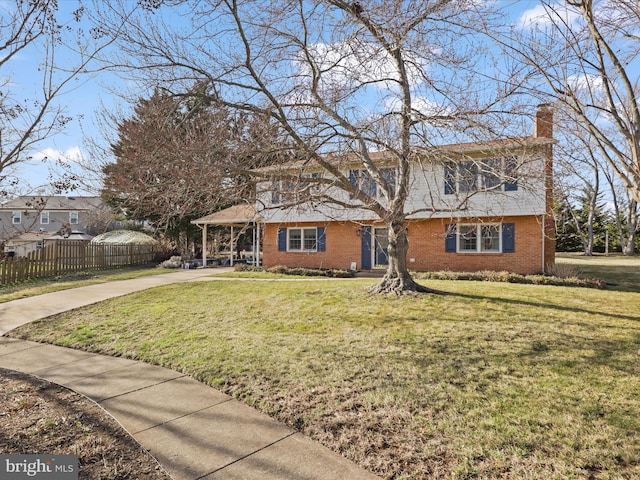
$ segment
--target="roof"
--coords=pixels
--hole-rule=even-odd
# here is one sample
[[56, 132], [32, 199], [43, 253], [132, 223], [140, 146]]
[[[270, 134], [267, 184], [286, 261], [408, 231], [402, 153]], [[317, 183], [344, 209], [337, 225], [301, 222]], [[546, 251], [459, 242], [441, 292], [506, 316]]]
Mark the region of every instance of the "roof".
[[208, 215], [192, 221], [191, 224], [204, 225], [239, 225], [243, 226], [252, 222], [261, 221], [260, 217], [256, 215], [256, 209], [255, 205], [242, 204], [240, 205], [236, 205], [228, 208]]
[[94, 238], [93, 236], [80, 231], [72, 231], [69, 236], [65, 236], [57, 234], [46, 238], [46, 240], [67, 240], [72, 241], [76, 240], [89, 241]]
[[[554, 138], [527, 136], [477, 142], [460, 143], [429, 147], [417, 147], [412, 150], [419, 158], [432, 154], [452, 154], [456, 155], [489, 154], [503, 153], [512, 150], [531, 148], [537, 148], [558, 143]], [[319, 167], [314, 160], [301, 160], [254, 169], [254, 171], [265, 173], [309, 168], [313, 169]], [[363, 164], [360, 155], [354, 154], [336, 155], [327, 156], [327, 160], [334, 165], [348, 165]], [[368, 154], [373, 161], [393, 161], [393, 157], [386, 151], [375, 151]]]
[[115, 231], [106, 232], [95, 237], [91, 241], [91, 243], [108, 244], [153, 244], [158, 242], [154, 238], [142, 232], [127, 230], [113, 230]]
[[45, 196], [33, 195], [31, 196], [21, 196], [0, 205], [0, 209], [13, 210], [45, 210], [49, 211], [60, 210], [69, 211], [88, 210], [103, 206], [100, 196]]
[[51, 231], [43, 231], [41, 232], [24, 232], [10, 238], [5, 241], [8, 243], [22, 243], [35, 242], [44, 240], [50, 237], [56, 233]]

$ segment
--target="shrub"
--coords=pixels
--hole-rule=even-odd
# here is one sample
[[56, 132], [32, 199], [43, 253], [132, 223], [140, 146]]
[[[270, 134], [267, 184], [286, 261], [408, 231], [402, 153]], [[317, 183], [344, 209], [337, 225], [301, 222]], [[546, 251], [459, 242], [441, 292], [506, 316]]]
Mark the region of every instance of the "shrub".
[[181, 268], [182, 266], [182, 257], [180, 256], [173, 256], [166, 260], [161, 263], [160, 263], [159, 267], [166, 268]]
[[323, 276], [337, 278], [349, 278], [354, 276], [355, 272], [347, 270], [333, 269], [318, 269], [298, 267], [288, 267], [280, 265], [267, 269], [268, 272], [278, 274], [305, 276]]
[[[445, 271], [433, 272], [417, 273], [413, 275], [418, 279], [485, 281], [513, 283], [542, 285], [565, 286], [569, 286], [601, 289], [605, 288], [605, 282], [596, 278], [584, 279], [580, 278], [576, 275], [563, 277], [554, 275], [524, 275], [503, 271], [458, 272]], [[562, 272], [569, 276], [570, 270], [568, 269]]]
[[234, 271], [241, 272], [265, 272], [264, 268], [263, 268], [259, 266], [241, 263], [239, 264], [235, 264], [234, 267]]

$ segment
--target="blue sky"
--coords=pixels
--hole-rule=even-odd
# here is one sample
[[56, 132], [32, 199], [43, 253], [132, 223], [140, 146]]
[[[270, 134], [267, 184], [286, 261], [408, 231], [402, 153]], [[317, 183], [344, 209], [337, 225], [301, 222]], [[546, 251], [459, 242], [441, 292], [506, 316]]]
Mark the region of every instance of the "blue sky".
[[[21, 179], [24, 186], [22, 193], [32, 192], [40, 187], [45, 187], [49, 182], [49, 177], [58, 170], [51, 159], [64, 158], [72, 162], [81, 156], [89, 156], [89, 150], [85, 144], [85, 135], [97, 138], [102, 137], [96, 126], [96, 113], [105, 108], [114, 109], [119, 107], [128, 108], [110, 89], [125, 90], [125, 83], [113, 75], [109, 75], [105, 73], [76, 81], [73, 88], [58, 99], [72, 119], [63, 132], [40, 143], [32, 161], [24, 163], [16, 173]], [[27, 98], [38, 89], [38, 66], [42, 62], [43, 52], [31, 48], [12, 61], [8, 71], [2, 71], [0, 76], [11, 76], [13, 94]], [[500, 7], [509, 9], [514, 19], [514, 23], [518, 23], [522, 15], [528, 11], [533, 12], [539, 2], [532, 0], [500, 0]], [[71, 17], [71, 12], [76, 9], [78, 4], [76, 0], [60, 0], [60, 9], [63, 21], [77, 28]], [[68, 52], [61, 51], [57, 61], [60, 67], [73, 63], [72, 57]], [[11, 8], [11, 1], [0, 1], [0, 8]], [[78, 191], [71, 193], [80, 194], [87, 192]], [[41, 160], [45, 156], [49, 160]]]

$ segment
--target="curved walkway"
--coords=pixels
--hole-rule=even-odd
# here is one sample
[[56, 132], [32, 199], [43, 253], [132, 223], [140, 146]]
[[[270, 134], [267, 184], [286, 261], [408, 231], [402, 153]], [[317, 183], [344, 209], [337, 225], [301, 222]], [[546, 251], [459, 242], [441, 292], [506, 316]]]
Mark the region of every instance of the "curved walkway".
[[[282, 424], [228, 396], [187, 376], [168, 369], [126, 359], [95, 354], [51, 345], [0, 337], [0, 367], [32, 374], [71, 389], [95, 401], [116, 419], [145, 448], [151, 452], [174, 480], [214, 479], [309, 480], [373, 480], [379, 478]], [[158, 286], [189, 281], [216, 280], [208, 270], [182, 270], [172, 273], [70, 289], [0, 304], [0, 335], [28, 322], [107, 299]]]

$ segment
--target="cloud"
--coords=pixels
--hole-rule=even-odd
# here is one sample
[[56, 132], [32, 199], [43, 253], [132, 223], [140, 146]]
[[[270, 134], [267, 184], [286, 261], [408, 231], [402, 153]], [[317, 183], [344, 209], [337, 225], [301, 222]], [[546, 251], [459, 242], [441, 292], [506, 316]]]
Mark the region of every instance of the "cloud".
[[567, 78], [567, 85], [573, 90], [579, 92], [591, 92], [592, 94], [603, 91], [604, 86], [602, 77], [600, 75], [592, 74], [583, 74], [581, 75], [572, 75]]
[[538, 5], [533, 8], [524, 11], [521, 15], [519, 19], [518, 25], [523, 28], [531, 28], [538, 26], [550, 25], [559, 19], [563, 19], [567, 24], [571, 24], [575, 21], [580, 18], [580, 14], [577, 10], [569, 8], [565, 5], [559, 4], [549, 4], [548, 6], [542, 5]]
[[77, 163], [81, 163], [84, 158], [84, 154], [79, 146], [74, 146], [64, 151], [52, 148], [47, 148], [38, 152], [33, 155], [33, 159], [43, 162], [54, 162]]
[[[346, 88], [359, 84], [370, 84], [383, 89], [392, 89], [397, 88], [397, 82], [399, 78], [395, 61], [385, 50], [376, 45], [366, 42], [355, 41], [349, 42], [340, 42], [332, 44], [320, 43], [309, 46], [309, 51], [312, 61], [321, 73], [321, 88], [331, 90], [338, 88]], [[415, 58], [407, 57], [406, 62], [410, 83], [415, 84], [423, 81], [423, 73], [428, 63], [425, 58]], [[306, 58], [301, 53], [294, 63], [294, 68], [301, 77], [310, 80], [312, 71]]]
[[[417, 96], [412, 99], [412, 110], [418, 114], [416, 115], [425, 118], [441, 118], [453, 115], [453, 111], [449, 108], [443, 105], [437, 103], [424, 97]], [[390, 98], [385, 101], [385, 108], [389, 111], [399, 111], [401, 107], [401, 100], [397, 98]]]

